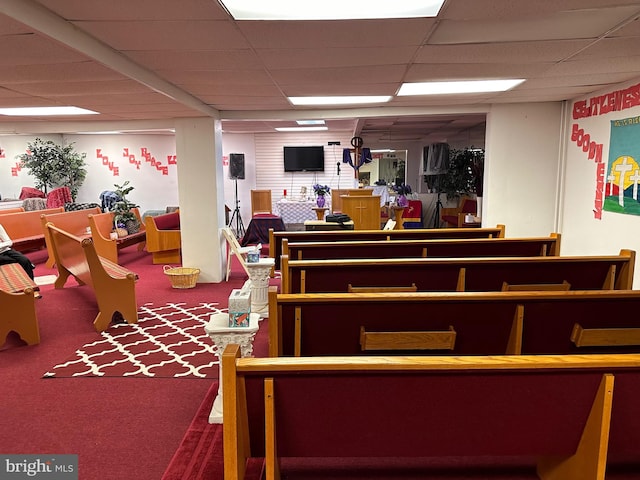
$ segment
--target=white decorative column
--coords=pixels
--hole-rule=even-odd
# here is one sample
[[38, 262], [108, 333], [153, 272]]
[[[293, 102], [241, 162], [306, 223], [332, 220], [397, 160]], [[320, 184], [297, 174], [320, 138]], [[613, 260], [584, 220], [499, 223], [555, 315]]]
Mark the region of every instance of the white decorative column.
[[275, 258], [260, 258], [258, 263], [246, 263], [248, 271], [251, 288], [251, 312], [259, 314], [260, 318], [264, 318], [268, 316], [268, 292], [270, 273], [275, 263]]
[[209, 417], [209, 423], [214, 424], [223, 424], [223, 410], [222, 365], [221, 358], [224, 350], [228, 344], [237, 344], [241, 346], [241, 357], [251, 357], [253, 349], [253, 340], [259, 328], [258, 324], [259, 314], [251, 313], [248, 327], [229, 327], [229, 313], [219, 313], [217, 314], [212, 314], [210, 320], [204, 327], [205, 331], [211, 339], [214, 345], [214, 354], [218, 357], [219, 363], [219, 384], [218, 393], [214, 401]]

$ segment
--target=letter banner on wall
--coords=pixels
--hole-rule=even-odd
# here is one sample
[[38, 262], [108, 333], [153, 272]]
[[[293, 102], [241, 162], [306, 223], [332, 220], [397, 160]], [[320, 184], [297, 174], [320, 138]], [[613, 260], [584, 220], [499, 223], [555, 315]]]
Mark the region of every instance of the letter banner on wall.
[[640, 204], [638, 200], [638, 185], [640, 181], [640, 122], [640, 116], [611, 121], [611, 130], [609, 156], [605, 181], [605, 200], [603, 209], [607, 211], [635, 215], [640, 215]]

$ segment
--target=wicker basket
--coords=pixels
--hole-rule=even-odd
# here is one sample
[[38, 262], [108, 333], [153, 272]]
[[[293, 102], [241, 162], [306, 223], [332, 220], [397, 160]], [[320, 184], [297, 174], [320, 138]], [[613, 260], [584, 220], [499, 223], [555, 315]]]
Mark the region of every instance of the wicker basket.
[[182, 289], [195, 288], [200, 269], [185, 267], [171, 267], [166, 264], [163, 268], [165, 273], [169, 278], [173, 288]]

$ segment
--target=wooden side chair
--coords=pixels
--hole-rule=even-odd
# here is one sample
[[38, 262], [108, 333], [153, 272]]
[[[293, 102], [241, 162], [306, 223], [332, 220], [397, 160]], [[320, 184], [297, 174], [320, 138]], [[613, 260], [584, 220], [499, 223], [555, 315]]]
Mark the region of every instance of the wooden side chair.
[[272, 205], [271, 190], [251, 190], [251, 213], [252, 217], [258, 214], [272, 214]]
[[467, 196], [461, 196], [458, 207], [448, 208], [443, 208], [441, 212], [441, 220], [446, 223], [446, 227], [460, 227], [464, 222], [464, 218], [466, 214], [471, 214], [476, 215], [477, 211], [477, 200], [471, 198]]

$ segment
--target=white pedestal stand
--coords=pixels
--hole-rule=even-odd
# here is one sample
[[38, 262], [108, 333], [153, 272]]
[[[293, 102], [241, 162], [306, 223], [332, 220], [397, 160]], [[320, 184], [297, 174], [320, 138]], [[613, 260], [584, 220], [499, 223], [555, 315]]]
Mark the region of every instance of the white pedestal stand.
[[240, 344], [242, 357], [251, 357], [253, 349], [253, 340], [259, 328], [258, 323], [259, 315], [254, 313], [250, 314], [250, 323], [248, 327], [229, 327], [229, 317], [228, 313], [220, 313], [211, 315], [210, 321], [204, 327], [205, 331], [211, 339], [215, 348], [214, 354], [218, 357], [219, 363], [219, 384], [218, 393], [214, 401], [212, 409], [209, 416], [209, 423], [223, 424], [223, 415], [222, 363], [221, 361], [222, 353], [228, 344]]
[[264, 318], [268, 316], [268, 291], [270, 274], [275, 262], [275, 258], [260, 258], [258, 263], [245, 263], [249, 272], [249, 278], [251, 285], [251, 312], [259, 314], [260, 318]]

